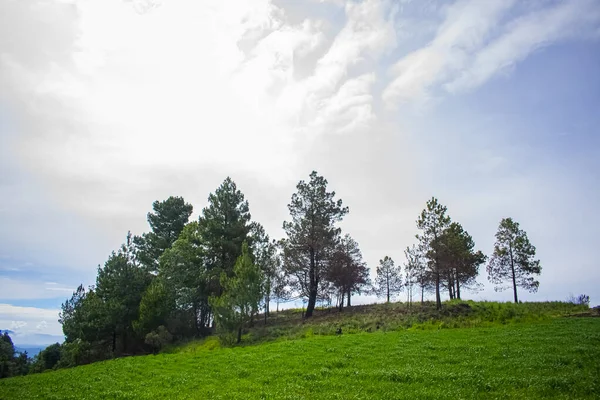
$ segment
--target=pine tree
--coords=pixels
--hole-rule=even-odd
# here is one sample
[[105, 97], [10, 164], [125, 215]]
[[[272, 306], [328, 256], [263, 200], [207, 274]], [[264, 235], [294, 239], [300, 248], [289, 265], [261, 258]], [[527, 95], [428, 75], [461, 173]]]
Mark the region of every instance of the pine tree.
[[231, 178], [227, 177], [224, 181], [214, 192], [210, 194], [208, 199], [209, 205], [202, 210], [202, 214], [199, 220], [199, 230], [203, 248], [205, 265], [211, 277], [210, 295], [219, 296], [223, 293], [220, 283], [220, 277], [223, 272], [228, 276], [232, 276], [235, 263], [241, 252], [243, 242], [249, 242], [249, 235], [251, 228], [249, 206], [243, 194]]
[[187, 321], [191, 321], [196, 335], [203, 333], [210, 323], [211, 315], [208, 300], [210, 293], [212, 276], [206, 267], [204, 243], [201, 234], [200, 222], [194, 221], [187, 224], [177, 240], [160, 258], [160, 269], [159, 278], [164, 282], [167, 298], [173, 296], [177, 311], [181, 313]]
[[233, 332], [237, 332], [237, 343], [241, 342], [242, 331], [245, 324], [249, 321], [253, 313], [258, 307], [263, 295], [264, 276], [260, 268], [253, 263], [248, 247], [247, 243], [243, 242], [241, 254], [237, 260], [234, 267], [233, 276], [229, 277], [227, 274], [223, 273], [221, 279], [221, 284], [224, 290], [222, 295], [218, 297], [211, 297], [210, 301], [213, 308], [216, 322], [218, 329], [226, 335], [221, 337], [225, 337]]
[[350, 235], [346, 234], [337, 244], [328, 263], [325, 275], [325, 278], [335, 292], [339, 309], [342, 310], [345, 298], [348, 308], [351, 304], [351, 296], [355, 293], [360, 293], [363, 288], [370, 285], [369, 271], [363, 259], [358, 244]]
[[405, 284], [407, 292], [407, 300], [410, 306], [413, 301], [413, 295], [414, 287], [418, 286], [421, 292], [421, 297], [423, 297], [425, 287], [420, 284], [424, 283], [425, 265], [421, 253], [416, 245], [412, 245], [411, 247], [407, 247], [404, 252], [406, 258], [405, 269]]
[[308, 301], [305, 317], [312, 317], [318, 296], [322, 293], [327, 265], [339, 237], [340, 229], [335, 226], [348, 212], [348, 207], [343, 207], [341, 199], [334, 200], [335, 192], [327, 192], [327, 180], [313, 171], [310, 176], [310, 182], [300, 181], [296, 186], [297, 192], [293, 194], [291, 201], [288, 206], [291, 216], [291, 221], [282, 223], [288, 238], [283, 241], [284, 267], [292, 284]]
[[478, 286], [476, 279], [479, 273], [479, 266], [484, 263], [486, 258], [481, 251], [474, 251], [474, 242], [472, 238], [463, 228], [459, 223], [453, 222], [449, 226], [432, 244], [443, 270], [442, 283], [448, 291], [450, 299], [461, 299], [461, 289], [472, 289]]
[[450, 224], [450, 217], [446, 215], [447, 208], [439, 203], [437, 199], [432, 197], [427, 203], [425, 208], [417, 221], [417, 227], [423, 232], [416, 238], [420, 240], [420, 244], [428, 260], [427, 266], [429, 271], [428, 277], [430, 278], [435, 289], [436, 299], [436, 307], [441, 309], [441, 302], [440, 287], [443, 274], [443, 265], [440, 259], [440, 255], [435, 244]]
[[399, 293], [401, 292], [403, 287], [402, 280], [402, 275], [400, 266], [395, 266], [394, 260], [387, 256], [385, 258], [379, 261], [379, 265], [376, 270], [376, 276], [374, 288], [375, 294], [379, 297], [386, 297], [387, 303]]
[[[539, 282], [533, 276], [541, 274], [541, 270], [540, 261], [535, 259], [536, 249], [530, 242], [525, 231], [520, 229], [518, 223], [509, 218], [505, 218], [501, 220], [496, 237], [496, 241], [493, 254], [487, 267], [488, 279], [493, 283], [497, 285], [495, 290], [503, 290], [511, 286], [513, 287], [514, 302], [518, 303], [517, 287], [521, 287], [531, 292], [536, 292], [539, 287]], [[511, 282], [508, 287], [501, 285], [507, 281]]]
[[132, 240], [135, 246], [135, 256], [146, 269], [153, 273], [157, 273], [158, 269], [160, 256], [176, 241], [189, 219], [193, 211], [192, 205], [185, 202], [182, 197], [175, 197], [171, 196], [166, 200], [160, 202], [156, 201], [152, 204], [153, 212], [148, 213], [147, 218], [152, 231], [136, 237]]

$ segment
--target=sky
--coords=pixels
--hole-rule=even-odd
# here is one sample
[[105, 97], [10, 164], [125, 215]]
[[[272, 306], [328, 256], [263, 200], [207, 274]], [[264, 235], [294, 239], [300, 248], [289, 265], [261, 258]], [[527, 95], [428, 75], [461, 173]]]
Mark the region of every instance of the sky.
[[[358, 242], [372, 271], [386, 254], [403, 264], [403, 250], [415, 242], [417, 216], [432, 196], [448, 207], [448, 214], [472, 235], [479, 250], [491, 255], [499, 220], [512, 216], [528, 234], [543, 268], [538, 293], [519, 292], [523, 300], [564, 300], [571, 294], [589, 294], [592, 304], [600, 304], [600, 270], [597, 259], [600, 191], [600, 4], [595, 0], [480, 1], [294, 0], [0, 0], [0, 329], [10, 329], [17, 345], [49, 344], [63, 337], [58, 318], [60, 305], [79, 284], [93, 285], [97, 268], [125, 239], [128, 229], [137, 235], [149, 230], [146, 219], [153, 201], [181, 195], [194, 206], [193, 219], [198, 217], [209, 195], [230, 175], [248, 199], [253, 219], [262, 223], [273, 239], [283, 237], [282, 222], [289, 218], [287, 205], [298, 181], [316, 169], [351, 210], [340, 226]], [[482, 266], [480, 280], [485, 290], [464, 296], [475, 299], [511, 301], [511, 291], [495, 292]], [[372, 302], [377, 299], [362, 296], [354, 302]]]

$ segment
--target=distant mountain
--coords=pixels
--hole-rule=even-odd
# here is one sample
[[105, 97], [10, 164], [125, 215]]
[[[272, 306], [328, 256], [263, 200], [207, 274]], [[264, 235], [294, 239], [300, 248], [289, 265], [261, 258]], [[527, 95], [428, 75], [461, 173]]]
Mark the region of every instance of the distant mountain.
[[28, 357], [32, 357], [40, 353], [46, 346], [42, 347], [19, 347], [15, 346], [15, 351], [23, 353], [23, 352], [27, 352]]
[[64, 336], [60, 335], [56, 335], [37, 333], [24, 333], [16, 332], [9, 330], [0, 330], [1, 333], [7, 332], [10, 336], [16, 348], [17, 347], [27, 349], [33, 349], [44, 348], [51, 344], [57, 343], [62, 343], [64, 340]]

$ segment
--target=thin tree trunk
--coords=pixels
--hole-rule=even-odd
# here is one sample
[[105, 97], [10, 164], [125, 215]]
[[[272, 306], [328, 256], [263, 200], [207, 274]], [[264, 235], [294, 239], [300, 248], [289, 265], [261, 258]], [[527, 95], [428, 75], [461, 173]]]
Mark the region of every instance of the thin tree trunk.
[[310, 259], [309, 282], [309, 297], [306, 311], [305, 318], [310, 318], [313, 314], [314, 309], [316, 304], [316, 299], [318, 290], [317, 285], [316, 268], [315, 251], [311, 247], [310, 252]]
[[458, 296], [458, 288], [457, 290], [458, 284], [458, 271], [457, 269], [453, 269], [452, 271], [453, 287], [454, 298], [456, 299], [456, 298], [460, 299]]
[[456, 282], [456, 289], [457, 299], [460, 300], [461, 300], [460, 285], [460, 283], [457, 275]]
[[387, 303], [390, 303], [390, 288], [389, 279], [390, 281], [389, 273], [386, 280], [387, 296]]
[[347, 307], [351, 307], [351, 289], [348, 289], [347, 296]]
[[242, 326], [240, 325], [238, 329], [237, 342], [238, 343], [242, 342], [241, 341], [242, 333]]
[[440, 286], [440, 276], [439, 271], [436, 271], [436, 307], [437, 309], [441, 309], [441, 305]]
[[200, 335], [200, 328], [198, 320], [198, 308], [197, 304], [194, 304], [193, 309], [194, 326], [195, 326], [197, 336], [199, 333]]
[[517, 289], [515, 272], [513, 256], [512, 250], [512, 246], [513, 245], [509, 244], [511, 268], [512, 275], [512, 279], [514, 295], [514, 301], [517, 305], [518, 302]]
[[117, 329], [113, 330], [112, 345], [112, 350], [113, 356], [116, 350], [116, 330]]

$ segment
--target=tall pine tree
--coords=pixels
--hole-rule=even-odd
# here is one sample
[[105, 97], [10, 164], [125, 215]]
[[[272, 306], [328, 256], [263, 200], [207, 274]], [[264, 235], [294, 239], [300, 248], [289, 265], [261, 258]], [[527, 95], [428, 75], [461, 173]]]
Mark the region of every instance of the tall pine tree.
[[380, 260], [377, 268], [374, 289], [375, 294], [379, 297], [386, 297], [386, 301], [387, 303], [399, 293], [400, 293], [403, 287], [401, 270], [400, 266], [396, 266], [392, 258], [385, 256], [384, 259]]
[[340, 232], [335, 224], [343, 219], [348, 212], [348, 208], [343, 206], [341, 199], [334, 200], [335, 193], [327, 190], [327, 180], [313, 171], [308, 182], [300, 181], [288, 207], [291, 217], [291, 221], [282, 223], [288, 239], [283, 240], [284, 248], [284, 266], [292, 283], [302, 296], [308, 297], [308, 302], [305, 317], [311, 317], [314, 310], [319, 292], [323, 283], [326, 267], [337, 242]]
[[417, 226], [422, 232], [417, 238], [428, 260], [429, 277], [435, 289], [436, 301], [436, 307], [441, 309], [441, 296], [440, 291], [441, 281], [443, 277], [443, 265], [438, 248], [435, 244], [450, 224], [450, 217], [446, 215], [447, 211], [446, 207], [440, 204], [436, 198], [432, 197], [428, 202], [417, 221]]
[[518, 304], [518, 297], [517, 288], [520, 287], [532, 292], [537, 292], [540, 283], [534, 277], [541, 274], [541, 270], [540, 261], [535, 259], [536, 249], [530, 242], [525, 231], [520, 229], [519, 224], [510, 218], [505, 218], [501, 220], [496, 237], [496, 241], [493, 254], [487, 267], [488, 279], [493, 283], [497, 285], [495, 290], [503, 290], [508, 287], [502, 285], [506, 280], [513, 289], [514, 302]]

